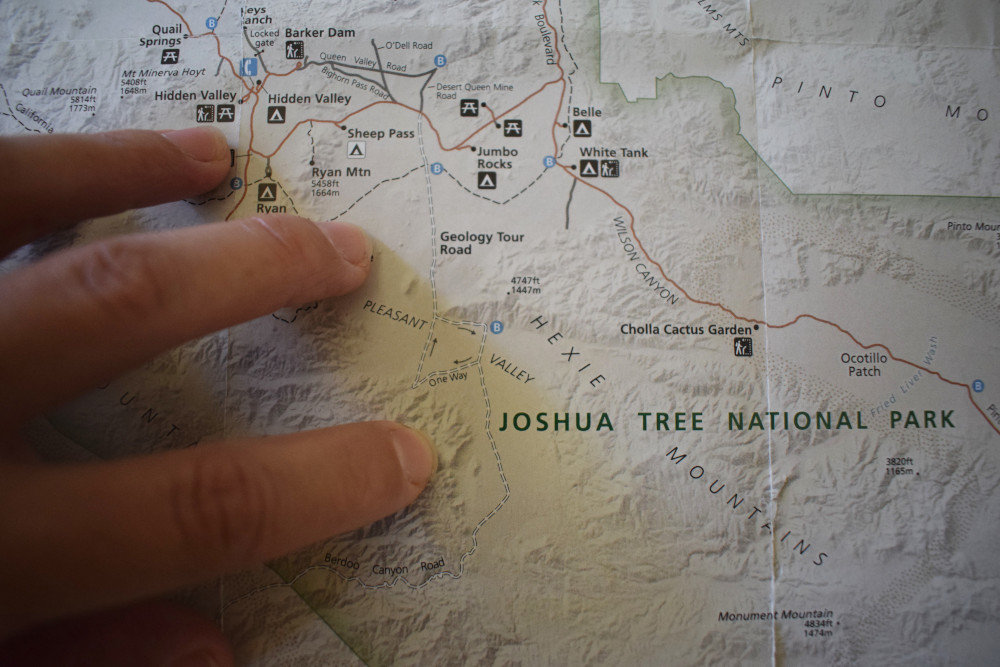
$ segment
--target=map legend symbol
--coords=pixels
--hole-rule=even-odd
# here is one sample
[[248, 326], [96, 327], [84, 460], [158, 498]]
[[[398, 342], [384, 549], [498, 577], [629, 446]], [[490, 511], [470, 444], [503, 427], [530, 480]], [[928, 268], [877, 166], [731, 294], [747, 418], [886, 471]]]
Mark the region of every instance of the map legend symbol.
[[477, 117], [479, 114], [479, 103], [478, 99], [462, 99], [460, 102], [460, 115], [463, 117]]
[[522, 137], [522, 120], [518, 119], [510, 119], [508, 120], [504, 120], [503, 132], [505, 137]]
[[240, 62], [240, 76], [257, 76], [257, 58], [243, 58]]
[[600, 176], [605, 177], [619, 177], [620, 173], [619, 166], [619, 160], [600, 160]]
[[257, 200], [263, 202], [269, 202], [276, 201], [276, 192], [277, 188], [275, 183], [262, 183], [258, 185], [258, 193]]
[[591, 120], [587, 119], [578, 119], [573, 121], [573, 137], [592, 137], [592, 129]]
[[286, 59], [304, 59], [304, 41], [286, 41], [285, 54]]
[[733, 341], [734, 347], [734, 355], [738, 357], [749, 357], [753, 356], [753, 347], [752, 338], [748, 337], [735, 337]]
[[479, 189], [496, 189], [496, 185], [497, 181], [496, 176], [496, 172], [492, 171], [480, 171], [478, 175], [477, 181]]
[[216, 106], [216, 118], [217, 122], [234, 122], [235, 118], [235, 105], [231, 104], [220, 104]]
[[366, 157], [366, 141], [349, 141], [347, 144], [347, 157], [353, 159], [361, 159]]
[[598, 170], [598, 160], [592, 159], [584, 159], [579, 162], [580, 170], [580, 175], [583, 177], [596, 177], [599, 175]]
[[982, 393], [985, 389], [985, 385], [983, 381], [976, 379], [972, 384], [972, 388], [974, 392], [978, 393]]
[[196, 108], [196, 121], [200, 123], [205, 123], [214, 122], [215, 118], [215, 107], [211, 104], [199, 104]]
[[177, 64], [179, 61], [179, 49], [174, 48], [162, 49], [161, 60], [161, 64]]
[[286, 106], [269, 106], [267, 110], [267, 123], [272, 124], [276, 124], [285, 123], [286, 115]]

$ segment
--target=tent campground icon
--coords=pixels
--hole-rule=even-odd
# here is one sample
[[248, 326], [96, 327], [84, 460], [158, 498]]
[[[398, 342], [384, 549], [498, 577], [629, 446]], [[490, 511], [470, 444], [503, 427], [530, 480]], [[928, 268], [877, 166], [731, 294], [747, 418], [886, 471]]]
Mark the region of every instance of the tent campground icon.
[[599, 175], [598, 168], [598, 160], [589, 159], [580, 160], [579, 169], [580, 167], [580, 175], [583, 177], [596, 177]]
[[286, 117], [286, 106], [269, 106], [267, 110], [267, 123], [272, 124], [285, 123]]
[[347, 146], [347, 158], [360, 159], [366, 157], [366, 141], [348, 141]]
[[269, 202], [276, 201], [276, 193], [277, 183], [260, 183], [258, 186], [258, 193], [257, 200], [263, 202]]
[[497, 185], [497, 176], [495, 171], [479, 171], [477, 179], [478, 189], [496, 189]]

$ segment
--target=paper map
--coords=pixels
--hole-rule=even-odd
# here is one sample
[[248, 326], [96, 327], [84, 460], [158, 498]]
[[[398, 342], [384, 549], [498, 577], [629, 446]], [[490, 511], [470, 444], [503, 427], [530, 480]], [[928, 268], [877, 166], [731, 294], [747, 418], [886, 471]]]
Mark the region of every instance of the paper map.
[[276, 211], [364, 226], [376, 242], [373, 275], [361, 290], [344, 298], [294, 307], [184, 346], [54, 412], [37, 427], [39, 438], [83, 458], [180, 448], [233, 435], [281, 433], [365, 419], [397, 419], [431, 434], [442, 453], [440, 471], [414, 506], [363, 530], [329, 540], [191, 594], [221, 623], [243, 665], [532, 664], [741, 665], [990, 664], [1000, 648], [1000, 340], [1000, 65], [998, 5], [980, 0], [671, 1], [336, 2], [8, 1], [0, 4], [0, 131], [16, 134], [213, 125], [227, 134], [233, 151], [231, 178], [204, 197], [100, 220], [24, 249], [11, 262], [103, 234], [211, 223]]

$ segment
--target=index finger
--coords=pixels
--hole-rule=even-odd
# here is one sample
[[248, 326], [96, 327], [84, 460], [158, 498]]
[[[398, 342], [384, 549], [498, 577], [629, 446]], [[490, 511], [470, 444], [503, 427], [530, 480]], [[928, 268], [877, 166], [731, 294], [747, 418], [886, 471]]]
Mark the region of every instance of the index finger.
[[344, 294], [362, 285], [372, 266], [371, 239], [360, 228], [344, 223], [315, 222], [289, 215], [273, 214], [221, 224], [204, 225], [173, 231], [130, 235], [91, 243], [52, 254], [29, 266], [0, 277], [0, 377], [19, 388], [0, 401], [0, 425], [19, 423], [41, 411], [187, 340], [286, 307]]
[[225, 137], [220, 131], [206, 126], [174, 131], [124, 130], [94, 134], [0, 137], [0, 201], [5, 202], [0, 214], [0, 255], [48, 232], [81, 220], [175, 200], [205, 192], [219, 183], [229, 171], [230, 156]]

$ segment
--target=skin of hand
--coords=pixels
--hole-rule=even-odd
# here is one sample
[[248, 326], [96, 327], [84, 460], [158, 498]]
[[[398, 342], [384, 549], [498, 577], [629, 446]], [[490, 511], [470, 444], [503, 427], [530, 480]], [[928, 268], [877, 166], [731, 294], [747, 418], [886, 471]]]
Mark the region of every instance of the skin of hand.
[[[356, 423], [301, 433], [200, 445], [186, 450], [92, 464], [46, 464], [36, 459], [20, 434], [21, 426], [47, 409], [188, 340], [277, 309], [347, 293], [361, 285], [371, 268], [372, 244], [362, 230], [349, 224], [310, 221], [288, 215], [270, 215], [174, 231], [128, 235], [69, 248], [0, 278], [0, 494], [0, 665], [233, 665], [231, 650], [216, 625], [177, 605], [149, 600], [156, 595], [247, 567], [376, 520], [409, 505], [425, 487], [438, 464], [434, 448], [422, 433], [391, 422]], [[4, 255], [35, 238], [83, 219], [194, 196], [212, 188], [229, 174], [229, 150], [223, 134], [209, 127], [163, 132], [130, 130], [95, 134], [0, 138], [0, 254]]]

